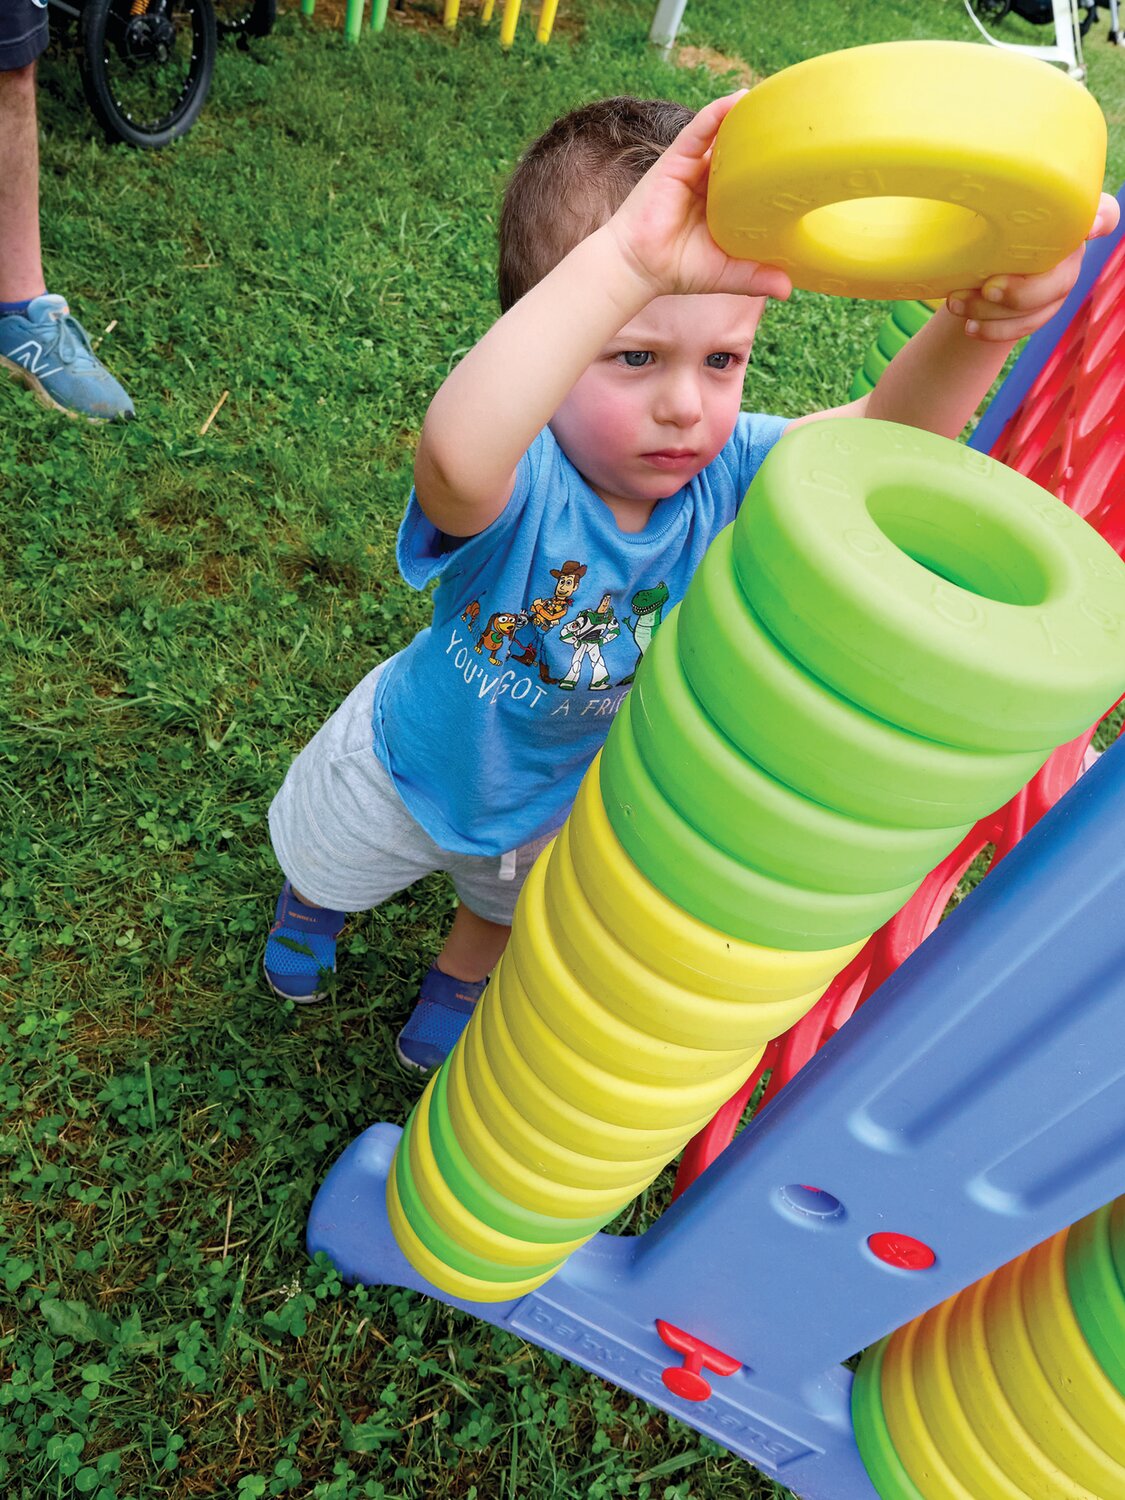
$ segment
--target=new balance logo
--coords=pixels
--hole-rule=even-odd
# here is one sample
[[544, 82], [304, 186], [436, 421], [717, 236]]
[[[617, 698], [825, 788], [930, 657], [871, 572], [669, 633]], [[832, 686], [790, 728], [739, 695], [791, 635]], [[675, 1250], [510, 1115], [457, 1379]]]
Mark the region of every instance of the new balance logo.
[[62, 366], [47, 368], [42, 344], [34, 340], [30, 340], [12, 350], [8, 356], [10, 360], [21, 365], [40, 380], [60, 371]]

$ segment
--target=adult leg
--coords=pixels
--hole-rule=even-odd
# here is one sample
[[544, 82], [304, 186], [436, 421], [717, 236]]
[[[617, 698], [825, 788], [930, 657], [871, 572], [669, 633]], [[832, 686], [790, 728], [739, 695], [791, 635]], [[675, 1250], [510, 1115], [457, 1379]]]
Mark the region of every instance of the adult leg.
[[24, 304], [46, 291], [41, 258], [39, 215], [39, 166], [36, 109], [36, 66], [35, 62], [0, 74], [0, 304]]
[[46, 292], [40, 240], [38, 132], [36, 114], [36, 82], [34, 57], [46, 42], [45, 12], [24, 2], [0, 5], [0, 368], [29, 387], [43, 406], [94, 421], [131, 418], [134, 409], [126, 392], [94, 354], [87, 333], [71, 314], [64, 297]]

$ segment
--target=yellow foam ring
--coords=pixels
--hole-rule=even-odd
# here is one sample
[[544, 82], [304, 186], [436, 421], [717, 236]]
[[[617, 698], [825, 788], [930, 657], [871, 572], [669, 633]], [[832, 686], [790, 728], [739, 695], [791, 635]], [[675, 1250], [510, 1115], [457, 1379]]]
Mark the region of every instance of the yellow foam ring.
[[[888, 1347], [894, 1348], [890, 1377], [884, 1373], [882, 1392], [885, 1409], [888, 1399], [896, 1409], [899, 1439], [895, 1441], [896, 1452], [914, 1481], [925, 1489], [926, 1496], [957, 1494], [1001, 1500], [1024, 1500], [1024, 1492], [1004, 1474], [969, 1422], [957, 1392], [945, 1354], [954, 1299], [949, 1299], [889, 1338]], [[956, 1486], [951, 1489], [947, 1478], [935, 1484], [934, 1473], [956, 1475]]]
[[1082, 1487], [1039, 1444], [1036, 1434], [1029, 1432], [1008, 1397], [999, 1367], [1006, 1358], [1007, 1325], [993, 1322], [990, 1292], [999, 1272], [995, 1272], [953, 1297], [945, 1353], [960, 1403], [981, 1444], [985, 1445], [996, 1463], [1023, 1494], [1037, 1500], [1109, 1500]]
[[473, 1096], [477, 1112], [497, 1145], [526, 1168], [565, 1185], [581, 1188], [623, 1188], [631, 1183], [649, 1179], [654, 1169], [654, 1161], [670, 1149], [662, 1142], [660, 1151], [639, 1159], [612, 1159], [580, 1152], [544, 1133], [514, 1111], [505, 1092], [496, 1079], [485, 1048], [477, 1040], [470, 1044], [473, 1068]]
[[714, 239], [731, 255], [770, 262], [788, 271], [796, 286], [833, 294], [898, 299], [944, 296], [1000, 272], [1035, 273], [1049, 269], [1081, 244], [1093, 221], [1104, 170], [1107, 125], [1094, 100], [1078, 84], [1035, 60], [969, 43], [905, 41], [859, 47], [815, 57], [779, 72], [752, 89], [724, 119], [714, 146], [708, 189], [708, 223]]
[[527, 1167], [499, 1144], [481, 1107], [483, 1093], [482, 1076], [470, 1054], [458, 1056], [451, 1067], [449, 1078], [449, 1114], [458, 1142], [473, 1167], [493, 1188], [528, 1210], [559, 1218], [590, 1219], [604, 1213], [606, 1220], [647, 1186], [661, 1170], [664, 1159], [645, 1164], [644, 1176], [613, 1190], [587, 1190], [561, 1183], [544, 1173]]
[[484, 1223], [460, 1203], [446, 1184], [433, 1155], [428, 1126], [429, 1096], [433, 1082], [414, 1111], [408, 1145], [408, 1159], [413, 1185], [423, 1206], [438, 1225], [461, 1249], [501, 1266], [528, 1267], [553, 1259], [557, 1264], [589, 1238], [586, 1234], [560, 1242], [534, 1242], [517, 1239]]
[[764, 1000], [790, 998], [826, 985], [862, 947], [865, 938], [835, 949], [802, 952], [768, 948], [730, 936], [690, 916], [661, 893], [633, 864], [612, 830], [599, 790], [600, 752], [582, 782], [568, 822], [569, 846], [574, 870], [581, 889], [596, 893], [597, 911], [602, 921], [637, 958], [675, 983], [703, 995], [744, 1001], [750, 995]]
[[506, 966], [499, 997], [509, 1032], [520, 1054], [543, 1081], [563, 1097], [610, 1124], [662, 1125], [714, 1111], [738, 1089], [761, 1054], [761, 1047], [752, 1047], [738, 1055], [725, 1074], [690, 1083], [686, 1068], [684, 1083], [640, 1083], [615, 1073], [611, 1053], [598, 1064], [576, 1053], [546, 1022], [522, 985], [518, 960]]
[[434, 1286], [450, 1295], [467, 1301], [496, 1302], [515, 1299], [539, 1287], [554, 1274], [554, 1270], [532, 1277], [508, 1282], [488, 1282], [457, 1271], [445, 1265], [422, 1243], [409, 1224], [398, 1195], [394, 1171], [387, 1176], [386, 1205], [389, 1225], [402, 1253], [413, 1268]]
[[1066, 1277], [1066, 1237], [1059, 1235], [1028, 1253], [1020, 1269], [1020, 1294], [1025, 1318], [1040, 1367], [1050, 1381], [1056, 1398], [1113, 1468], [1119, 1493], [1125, 1493], [1125, 1400], [1105, 1374], [1083, 1334], [1068, 1296]]
[[[709, 1076], [728, 1067], [730, 1054], [781, 1034], [816, 1004], [826, 985], [796, 996], [762, 998], [750, 989], [737, 997], [707, 995], [657, 973], [622, 944], [605, 925], [584, 893], [575, 870], [570, 830], [564, 827], [529, 893], [525, 885], [526, 910], [536, 913], [536, 937], [548, 931], [565, 967], [542, 992], [550, 995], [550, 1021], [579, 1051], [596, 1058], [604, 1046], [612, 1048], [623, 1072], [644, 1081], [668, 1075], [669, 1044], [691, 1049], [690, 1065], [696, 1077]], [[531, 992], [538, 999], [540, 985]]]
[[[1065, 1279], [1065, 1237], [1061, 1235], [1027, 1253], [999, 1275], [992, 1294], [1013, 1324], [1018, 1324], [1022, 1336], [1004, 1340], [1011, 1362], [1005, 1361], [1007, 1394], [1027, 1430], [1071, 1477], [1100, 1496], [1125, 1496], [1125, 1468], [1118, 1456], [1125, 1456], [1125, 1406], [1101, 1371], [1084, 1340], [1068, 1300]], [[1061, 1354], [1069, 1361], [1062, 1365], [1045, 1365], [1044, 1360]]]
[[967, 1488], [952, 1459], [952, 1454], [943, 1451], [928, 1426], [929, 1408], [924, 1409], [914, 1377], [918, 1363], [917, 1344], [922, 1319], [918, 1319], [897, 1331], [888, 1341], [883, 1360], [882, 1383], [883, 1412], [894, 1449], [912, 1479], [928, 1500], [980, 1500], [985, 1493], [993, 1500], [1001, 1500], [1001, 1496], [990, 1491]]
[[[683, 1124], [648, 1128], [616, 1125], [594, 1116], [548, 1087], [526, 1063], [514, 1044], [502, 1008], [490, 1005], [482, 1014], [481, 1034], [485, 1052], [512, 1116], [536, 1125], [547, 1137], [576, 1152], [604, 1160], [645, 1161], [674, 1154], [684, 1142]], [[708, 1121], [711, 1112], [701, 1112], [690, 1128], [697, 1129]]]

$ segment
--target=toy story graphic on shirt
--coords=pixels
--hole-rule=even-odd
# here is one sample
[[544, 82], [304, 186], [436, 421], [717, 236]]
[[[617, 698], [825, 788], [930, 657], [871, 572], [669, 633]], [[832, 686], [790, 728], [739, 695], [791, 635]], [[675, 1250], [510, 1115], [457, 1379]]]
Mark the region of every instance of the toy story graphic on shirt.
[[537, 648], [540, 680], [550, 685], [557, 685], [560, 680], [551, 676], [546, 661], [546, 645], [548, 633], [564, 618], [570, 601], [587, 572], [587, 566], [575, 560], [566, 560], [560, 569], [550, 569], [551, 576], [556, 580], [552, 596], [533, 600], [530, 607], [530, 619], [537, 633]]
[[506, 641], [510, 642], [514, 639], [516, 630], [527, 622], [528, 616], [522, 613], [516, 614], [498, 612], [491, 615], [474, 648], [477, 654], [487, 651], [492, 665], [499, 666], [500, 661], [496, 653], [500, 650]]
[[[467, 602], [459, 617], [470, 629], [468, 641], [455, 629], [448, 650], [463, 678], [483, 698], [507, 695], [536, 707], [551, 686], [568, 695], [582, 688], [596, 694], [631, 684], [670, 598], [665, 582], [634, 591], [629, 601], [629, 612], [619, 619], [611, 591], [602, 590], [594, 605], [594, 590], [584, 586], [589, 567], [575, 558], [549, 570], [553, 583], [552, 591], [516, 608], [515, 601], [484, 616], [479, 595]], [[473, 657], [485, 657], [491, 666], [504, 669], [494, 676], [482, 666], [470, 667]], [[534, 677], [520, 673], [506, 663], [535, 671]], [[553, 663], [548, 658], [548, 646], [553, 637], [560, 645], [551, 648]], [[551, 712], [569, 713], [565, 702]], [[619, 638], [623, 649], [611, 650]]]
[[583, 662], [588, 659], [591, 669], [590, 690], [603, 690], [611, 687], [611, 679], [602, 654], [602, 646], [610, 643], [620, 635], [620, 627], [613, 610], [611, 597], [608, 593], [603, 596], [596, 610], [585, 609], [560, 627], [559, 639], [573, 647], [572, 659], [566, 675], [557, 683], [561, 689], [574, 690], [579, 682]]
[[470, 601], [462, 612], [460, 618], [472, 628], [476, 626], [481, 611], [480, 600], [477, 598]]
[[632, 635], [637, 651], [637, 658], [632, 670], [627, 676], [621, 679], [621, 685], [631, 684], [662, 617], [662, 612], [669, 599], [669, 591], [663, 581], [655, 587], [638, 590], [631, 599], [631, 608], [637, 618], [626, 616], [624, 622]]

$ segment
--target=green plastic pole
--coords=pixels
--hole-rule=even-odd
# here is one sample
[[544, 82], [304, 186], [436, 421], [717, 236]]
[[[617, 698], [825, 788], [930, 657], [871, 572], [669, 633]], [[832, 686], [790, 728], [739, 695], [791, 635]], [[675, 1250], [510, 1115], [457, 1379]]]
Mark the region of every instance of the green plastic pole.
[[364, 0], [347, 0], [345, 16], [345, 35], [347, 40], [352, 43], [357, 43], [360, 35], [364, 6]]
[[388, 0], [373, 0], [370, 26], [372, 30], [380, 32], [384, 30], [388, 8]]

